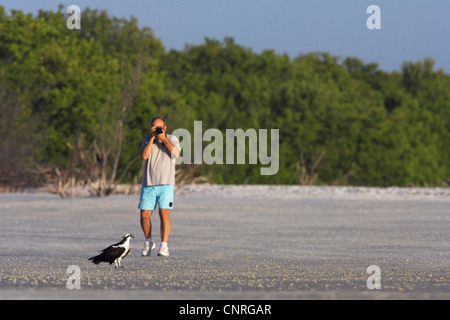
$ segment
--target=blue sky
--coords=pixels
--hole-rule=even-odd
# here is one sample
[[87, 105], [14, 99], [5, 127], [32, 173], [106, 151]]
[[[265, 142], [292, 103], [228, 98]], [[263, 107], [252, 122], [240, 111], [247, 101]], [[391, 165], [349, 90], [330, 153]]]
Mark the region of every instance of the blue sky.
[[[17, 9], [29, 13], [37, 13], [39, 9], [56, 10], [59, 3], [67, 7], [72, 4], [80, 6], [81, 10], [87, 7], [107, 10], [110, 15], [128, 18], [135, 15], [140, 25], [151, 27], [157, 37], [161, 39], [166, 49], [183, 49], [186, 44], [201, 44], [205, 37], [221, 40], [225, 37], [233, 37], [238, 44], [250, 48], [257, 52], [267, 49], [272, 49], [281, 54], [286, 52], [293, 58], [302, 53], [325, 51], [340, 57], [356, 56], [366, 63], [377, 62], [380, 68], [387, 71], [400, 70], [403, 62], [408, 61], [416, 62], [427, 57], [436, 60], [435, 69], [443, 68], [446, 73], [450, 73], [450, 0], [277, 0], [96, 0], [39, 0], [0, 0], [0, 4], [8, 10]], [[366, 21], [370, 15], [365, 11], [373, 3], [381, 8], [381, 30], [369, 30], [366, 26]]]

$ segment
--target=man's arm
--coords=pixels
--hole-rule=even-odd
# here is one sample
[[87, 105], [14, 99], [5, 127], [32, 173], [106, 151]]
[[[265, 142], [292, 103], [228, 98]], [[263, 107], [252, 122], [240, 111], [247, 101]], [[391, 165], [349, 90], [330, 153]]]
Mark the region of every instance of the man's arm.
[[161, 137], [160, 141], [162, 141], [169, 151], [171, 155], [175, 158], [181, 157], [180, 156], [180, 150], [171, 143], [169, 139], [164, 135], [166, 134], [161, 134], [162, 137]]
[[141, 153], [141, 157], [143, 160], [147, 160], [150, 157], [155, 136], [152, 136], [150, 140], [147, 144], [142, 150]]

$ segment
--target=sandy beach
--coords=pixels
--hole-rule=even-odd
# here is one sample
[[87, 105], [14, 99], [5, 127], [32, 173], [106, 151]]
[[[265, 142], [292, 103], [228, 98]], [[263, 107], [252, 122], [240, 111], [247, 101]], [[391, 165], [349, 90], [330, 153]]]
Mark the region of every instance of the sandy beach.
[[[172, 229], [169, 242], [170, 258], [160, 258], [154, 253], [149, 257], [140, 257], [140, 251], [144, 240], [139, 226], [138, 195], [115, 195], [104, 198], [82, 196], [72, 199], [62, 199], [58, 196], [44, 193], [0, 193], [0, 299], [307, 299], [450, 299], [450, 189], [428, 188], [305, 187], [295, 186], [227, 186], [190, 185], [176, 190], [174, 209], [171, 213]], [[124, 270], [106, 264], [93, 265], [87, 259], [102, 249], [120, 240], [125, 233], [135, 234], [130, 255], [123, 260]], [[369, 290], [366, 283], [370, 275], [366, 271], [373, 264], [381, 269], [381, 289]], [[67, 267], [78, 266], [81, 272], [81, 288], [72, 290], [66, 288], [68, 278]], [[159, 218], [156, 212], [152, 218], [154, 237], [159, 245]]]

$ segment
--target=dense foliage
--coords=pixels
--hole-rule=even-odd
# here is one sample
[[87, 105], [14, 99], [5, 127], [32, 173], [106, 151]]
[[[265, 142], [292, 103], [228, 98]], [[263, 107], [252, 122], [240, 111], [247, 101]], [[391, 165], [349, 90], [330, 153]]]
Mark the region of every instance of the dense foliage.
[[450, 177], [450, 75], [435, 69], [431, 59], [415, 62], [405, 62], [400, 71], [384, 72], [374, 63], [366, 64], [356, 57], [342, 58], [325, 53], [311, 53], [294, 58], [268, 50], [258, 54], [236, 43], [230, 37], [221, 41], [206, 39], [202, 45], [188, 45], [181, 51], [167, 51], [149, 28], [139, 28], [136, 19], [118, 19], [96, 10], [83, 10], [81, 30], [69, 30], [66, 26], [67, 16], [61, 6], [58, 12], [40, 12], [36, 17], [15, 10], [9, 14], [0, 6], [0, 182], [4, 185], [33, 185], [58, 180], [61, 188], [65, 184], [96, 184], [98, 195], [109, 194], [115, 183], [140, 182], [143, 166], [139, 154], [140, 141], [148, 132], [150, 119], [158, 114], [167, 117], [170, 132], [177, 128], [193, 129], [194, 120], [202, 120], [203, 128], [234, 129], [265, 129], [278, 128], [280, 132], [279, 172], [272, 176], [260, 176], [260, 165], [239, 164], [229, 165], [179, 165], [179, 178], [187, 181], [200, 176], [213, 183], [324, 184], [383, 186], [431, 185], [445, 186]]

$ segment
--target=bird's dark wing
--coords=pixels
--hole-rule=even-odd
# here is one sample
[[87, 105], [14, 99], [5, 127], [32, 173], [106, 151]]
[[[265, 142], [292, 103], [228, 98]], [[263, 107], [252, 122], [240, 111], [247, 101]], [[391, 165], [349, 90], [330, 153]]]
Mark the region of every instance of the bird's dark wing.
[[107, 262], [111, 264], [124, 253], [125, 249], [126, 248], [121, 247], [117, 247], [111, 246], [106, 249], [98, 256], [98, 260], [100, 260], [103, 262]]
[[110, 246], [104, 249], [99, 251], [100, 252], [102, 252], [106, 250], [110, 250], [111, 248], [116, 247], [124, 243], [125, 241], [125, 239], [121, 240], [120, 242], [113, 244]]

